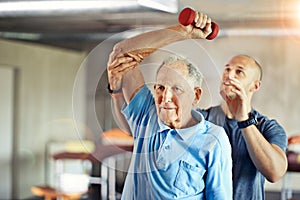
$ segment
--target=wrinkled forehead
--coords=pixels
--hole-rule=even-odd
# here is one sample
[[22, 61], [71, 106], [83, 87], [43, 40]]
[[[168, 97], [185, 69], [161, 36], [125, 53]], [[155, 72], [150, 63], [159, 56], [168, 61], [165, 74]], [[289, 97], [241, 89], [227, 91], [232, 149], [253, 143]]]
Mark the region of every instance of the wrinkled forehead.
[[164, 73], [169, 72], [176, 73], [184, 77], [188, 77], [189, 75], [188, 67], [185, 62], [178, 60], [180, 61], [176, 61], [172, 63], [165, 64], [159, 69], [158, 74], [160, 73]]
[[175, 62], [171, 64], [167, 64], [162, 66], [157, 73], [156, 82], [160, 84], [162, 83], [173, 82], [171, 83], [183, 84], [188, 83], [189, 85], [191, 81], [189, 77], [189, 72], [187, 66], [184, 62], [178, 61]]

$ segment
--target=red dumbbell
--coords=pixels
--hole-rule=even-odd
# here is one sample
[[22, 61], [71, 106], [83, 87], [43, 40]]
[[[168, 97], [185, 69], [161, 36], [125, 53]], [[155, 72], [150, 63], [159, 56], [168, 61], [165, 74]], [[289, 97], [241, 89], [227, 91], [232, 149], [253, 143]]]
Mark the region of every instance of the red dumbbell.
[[[195, 15], [195, 11], [192, 9], [187, 7], [182, 10], [179, 15], [178, 20], [181, 25], [187, 26], [194, 23]], [[211, 34], [210, 34], [205, 38], [208, 40], [212, 40], [217, 36], [219, 31], [219, 27], [215, 22], [211, 22], [211, 26], [212, 30]]]

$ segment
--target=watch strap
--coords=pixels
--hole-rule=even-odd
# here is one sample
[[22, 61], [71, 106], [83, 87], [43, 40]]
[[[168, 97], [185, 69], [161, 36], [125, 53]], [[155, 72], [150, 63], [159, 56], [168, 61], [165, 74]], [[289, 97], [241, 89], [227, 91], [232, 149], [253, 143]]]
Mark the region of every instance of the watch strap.
[[238, 127], [241, 129], [245, 128], [251, 125], [257, 125], [257, 123], [258, 123], [256, 118], [254, 114], [253, 113], [249, 113], [249, 118], [247, 120], [239, 122], [237, 122]]
[[122, 86], [121, 88], [117, 90], [113, 90], [110, 88], [110, 84], [108, 82], [107, 89], [108, 93], [111, 94], [115, 94], [122, 93]]

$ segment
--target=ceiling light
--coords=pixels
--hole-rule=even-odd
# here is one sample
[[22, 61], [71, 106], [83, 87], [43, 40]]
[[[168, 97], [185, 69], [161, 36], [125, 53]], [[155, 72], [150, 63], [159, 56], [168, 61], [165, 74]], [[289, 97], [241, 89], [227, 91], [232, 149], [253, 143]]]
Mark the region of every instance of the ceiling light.
[[139, 0], [136, 2], [141, 5], [147, 7], [163, 11], [171, 13], [177, 13], [179, 8], [178, 1], [179, 0]]
[[[135, 9], [140, 7], [136, 0], [104, 0], [66, 0], [62, 1], [57, 0], [37, 1], [32, 1], [26, 0], [28, 1], [24, 1], [2, 2], [0, 4], [0, 16], [18, 16], [18, 14], [36, 12], [42, 12], [46, 14], [53, 13], [57, 14], [69, 12], [79, 12], [88, 10], [91, 11], [95, 10], [96, 11], [100, 9], [107, 12], [114, 10], [120, 10], [128, 8]], [[42, 13], [38, 13], [39, 15]]]

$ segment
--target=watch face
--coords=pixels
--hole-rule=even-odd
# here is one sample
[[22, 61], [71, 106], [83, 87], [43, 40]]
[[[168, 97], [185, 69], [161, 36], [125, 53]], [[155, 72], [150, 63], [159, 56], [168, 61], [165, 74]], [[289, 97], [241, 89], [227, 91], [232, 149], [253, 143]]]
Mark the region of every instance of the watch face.
[[255, 114], [251, 112], [248, 114], [249, 118], [251, 118], [255, 117]]
[[249, 119], [253, 119], [254, 120], [254, 124], [257, 125], [258, 123], [257, 119], [254, 113], [250, 112], [249, 115]]

